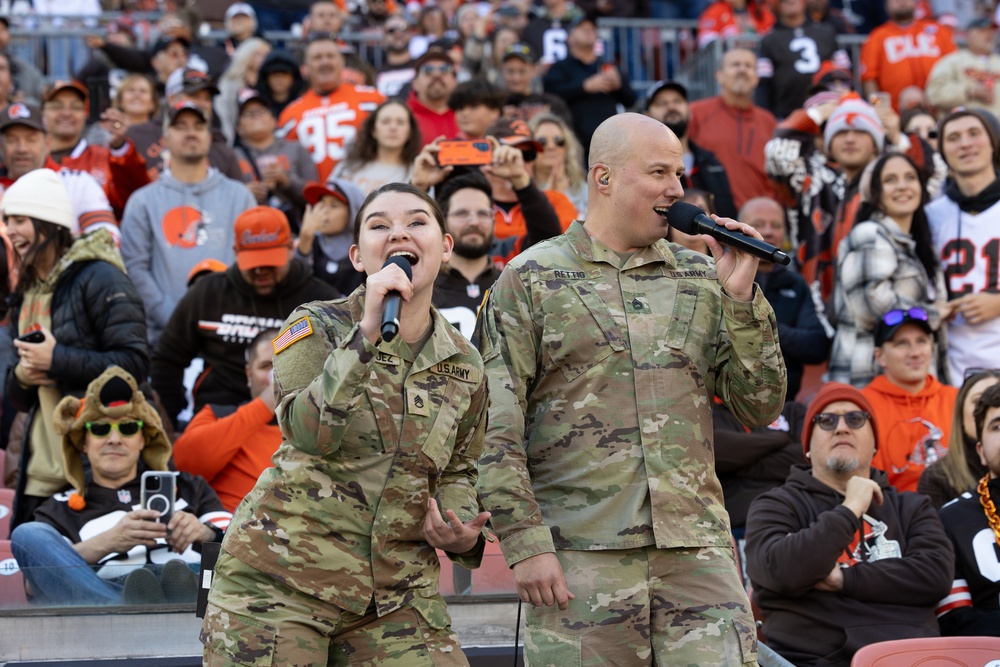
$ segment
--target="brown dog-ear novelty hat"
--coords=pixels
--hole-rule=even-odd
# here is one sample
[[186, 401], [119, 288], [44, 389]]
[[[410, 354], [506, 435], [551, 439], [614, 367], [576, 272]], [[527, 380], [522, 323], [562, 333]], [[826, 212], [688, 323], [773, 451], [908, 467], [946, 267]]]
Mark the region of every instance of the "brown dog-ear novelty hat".
[[152, 470], [166, 471], [171, 454], [171, 445], [165, 433], [158, 413], [146, 400], [133, 377], [119, 366], [111, 366], [89, 384], [84, 399], [68, 396], [63, 398], [55, 407], [54, 424], [55, 432], [63, 438], [63, 459], [66, 478], [77, 491], [70, 500], [70, 507], [78, 511], [83, 509], [86, 486], [82, 457], [86, 433], [85, 424], [106, 419], [121, 419], [127, 417], [142, 421], [145, 443], [142, 455], [147, 467]]

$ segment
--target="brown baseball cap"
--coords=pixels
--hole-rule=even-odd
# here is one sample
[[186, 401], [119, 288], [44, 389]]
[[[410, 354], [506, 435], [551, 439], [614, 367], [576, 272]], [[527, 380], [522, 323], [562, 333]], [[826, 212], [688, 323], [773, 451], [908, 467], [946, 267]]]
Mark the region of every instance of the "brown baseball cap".
[[0, 133], [5, 132], [10, 127], [17, 125], [25, 126], [35, 130], [46, 132], [41, 116], [41, 113], [38, 107], [27, 103], [18, 102], [10, 105], [0, 114]]

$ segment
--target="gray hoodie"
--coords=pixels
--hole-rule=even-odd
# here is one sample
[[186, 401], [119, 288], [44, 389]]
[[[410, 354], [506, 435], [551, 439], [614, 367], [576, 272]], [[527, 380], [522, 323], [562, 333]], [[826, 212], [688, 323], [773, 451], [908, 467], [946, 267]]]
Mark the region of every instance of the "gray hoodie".
[[175, 306], [186, 291], [187, 277], [192, 268], [202, 260], [215, 259], [227, 265], [235, 262], [233, 222], [240, 213], [256, 205], [254, 198], [243, 184], [225, 177], [216, 168], [210, 168], [206, 179], [196, 184], [181, 183], [168, 172], [164, 172], [159, 179], [135, 192], [128, 200], [122, 218], [122, 240], [121, 251], [130, 277], [144, 302], [150, 346], [155, 345]]

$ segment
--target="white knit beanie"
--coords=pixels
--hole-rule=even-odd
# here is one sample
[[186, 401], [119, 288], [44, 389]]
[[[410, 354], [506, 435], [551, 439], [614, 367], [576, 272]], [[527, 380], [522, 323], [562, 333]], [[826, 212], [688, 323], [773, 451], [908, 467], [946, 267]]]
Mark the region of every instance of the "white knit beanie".
[[824, 132], [824, 152], [829, 155], [831, 141], [836, 134], [849, 130], [856, 130], [869, 133], [873, 137], [878, 153], [883, 150], [885, 133], [882, 123], [873, 107], [853, 93], [844, 96], [841, 102], [827, 121]]
[[67, 191], [61, 177], [53, 170], [46, 168], [40, 168], [23, 175], [3, 193], [0, 208], [4, 216], [25, 216], [52, 223], [73, 230], [76, 222], [76, 217]]

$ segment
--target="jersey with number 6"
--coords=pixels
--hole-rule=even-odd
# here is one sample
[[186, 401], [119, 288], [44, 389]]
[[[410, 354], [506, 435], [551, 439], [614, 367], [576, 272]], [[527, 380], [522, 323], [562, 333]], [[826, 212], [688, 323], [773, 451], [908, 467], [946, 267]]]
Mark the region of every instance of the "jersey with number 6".
[[316, 165], [320, 182], [325, 182], [338, 163], [344, 159], [363, 121], [386, 98], [374, 88], [343, 83], [325, 97], [311, 90], [289, 104], [282, 112], [279, 118], [279, 126], [286, 139], [299, 141], [309, 152]]
[[[927, 205], [925, 209], [932, 233], [934, 245], [938, 252], [947, 287], [949, 299], [983, 292], [1000, 293], [1000, 199], [980, 212], [961, 211], [957, 203], [946, 194]], [[960, 313], [948, 324], [948, 352], [953, 382], [963, 378], [966, 368], [995, 368], [1000, 357], [1000, 317], [971, 325]]]

